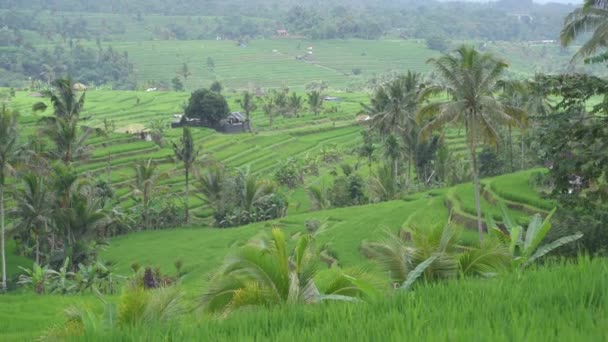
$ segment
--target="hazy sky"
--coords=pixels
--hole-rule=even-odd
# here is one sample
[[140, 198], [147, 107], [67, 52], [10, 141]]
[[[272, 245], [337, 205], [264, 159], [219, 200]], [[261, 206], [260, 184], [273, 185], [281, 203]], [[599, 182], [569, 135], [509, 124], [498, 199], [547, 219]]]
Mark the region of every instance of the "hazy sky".
[[[583, 2], [583, 0], [534, 0], [534, 2], [541, 3], [547, 3], [551, 2], [555, 3], [574, 4], [579, 4]], [[466, 0], [464, 1], [483, 2], [488, 2], [493, 0]], [[458, 1], [456, 0], [446, 0], [449, 1]]]

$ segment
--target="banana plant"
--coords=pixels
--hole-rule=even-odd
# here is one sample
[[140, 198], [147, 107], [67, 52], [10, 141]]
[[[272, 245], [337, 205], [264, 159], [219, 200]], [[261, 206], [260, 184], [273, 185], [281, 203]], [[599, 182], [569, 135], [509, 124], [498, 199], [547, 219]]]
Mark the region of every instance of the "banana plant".
[[541, 245], [545, 238], [552, 228], [551, 221], [556, 211], [555, 207], [544, 219], [538, 214], [534, 215], [531, 219], [526, 229], [511, 219], [503, 202], [500, 206], [503, 216], [503, 221], [507, 231], [501, 230], [493, 219], [489, 216], [486, 218], [490, 232], [499, 237], [500, 240], [507, 244], [513, 259], [512, 263], [514, 268], [525, 268], [552, 251], [562, 246], [582, 238], [583, 234], [579, 233], [561, 237], [551, 242]]
[[30, 269], [19, 267], [24, 273], [20, 275], [17, 284], [21, 286], [32, 287], [34, 291], [38, 294], [44, 294], [48, 286], [49, 279], [50, 275], [50, 271], [48, 266], [42, 266], [36, 263], [34, 263], [32, 268]]

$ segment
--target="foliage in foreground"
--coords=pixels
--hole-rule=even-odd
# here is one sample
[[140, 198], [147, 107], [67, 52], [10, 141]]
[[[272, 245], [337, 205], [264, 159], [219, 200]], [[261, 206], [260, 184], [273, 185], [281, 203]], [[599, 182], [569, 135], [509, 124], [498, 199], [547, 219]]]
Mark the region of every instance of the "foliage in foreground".
[[314, 250], [313, 237], [309, 235], [301, 235], [296, 243], [293, 253], [289, 253], [285, 234], [276, 227], [268, 238], [256, 239], [241, 248], [233, 255], [229, 256], [217, 274], [212, 278], [201, 299], [202, 307], [207, 311], [227, 314], [239, 308], [250, 306], [268, 306], [282, 304], [317, 303], [326, 300], [335, 300], [352, 301], [359, 297], [363, 297], [367, 292], [373, 295], [377, 292], [370, 284], [357, 277], [335, 272], [323, 294], [314, 279], [317, 274], [317, 256]]
[[[564, 340], [605, 340], [608, 336], [605, 327], [608, 323], [608, 296], [604, 290], [608, 285], [608, 262], [604, 259], [591, 259], [582, 257], [575, 264], [565, 263], [545, 267], [521, 274], [513, 274], [485, 281], [473, 279], [427, 285], [409, 293], [403, 293], [368, 303], [334, 303], [316, 306], [281, 306], [270, 309], [235, 312], [229, 319], [195, 322], [190, 314], [178, 323], [174, 321], [163, 322], [156, 320], [110, 329], [104, 324], [89, 324], [77, 330], [72, 339], [96, 341], [115, 340], [161, 341], [172, 340], [287, 340], [291, 341], [330, 340], [368, 341], [373, 340], [391, 341], [416, 340], [494, 340], [498, 341], [521, 340], [547, 341]], [[579, 281], [585, 274], [585, 282]]]

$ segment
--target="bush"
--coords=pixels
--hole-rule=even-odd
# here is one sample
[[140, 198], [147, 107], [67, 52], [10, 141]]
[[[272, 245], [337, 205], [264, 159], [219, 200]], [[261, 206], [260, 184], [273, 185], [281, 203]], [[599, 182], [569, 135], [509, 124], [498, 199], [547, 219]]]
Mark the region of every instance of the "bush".
[[360, 175], [354, 173], [347, 176], [341, 176], [336, 178], [329, 192], [329, 199], [333, 207], [343, 207], [363, 204], [367, 202], [367, 199], [364, 192], [365, 183], [363, 179]]
[[304, 174], [302, 169], [299, 163], [293, 158], [289, 158], [284, 164], [279, 167], [275, 174], [275, 178], [278, 183], [282, 185], [286, 186], [291, 190], [299, 185], [303, 184], [304, 180]]

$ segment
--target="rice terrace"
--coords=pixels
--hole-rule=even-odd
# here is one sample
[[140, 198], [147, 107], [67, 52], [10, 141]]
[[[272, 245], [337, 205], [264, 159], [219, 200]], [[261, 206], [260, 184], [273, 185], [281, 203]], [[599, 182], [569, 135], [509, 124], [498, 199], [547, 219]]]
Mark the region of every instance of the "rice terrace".
[[607, 52], [608, 3], [595, 0], [543, 1], [527, 0], [467, 1], [377, 0], [299, 1], [92, 0], [0, 1], [0, 213], [1, 218], [0, 341], [608, 341], [608, 93]]

